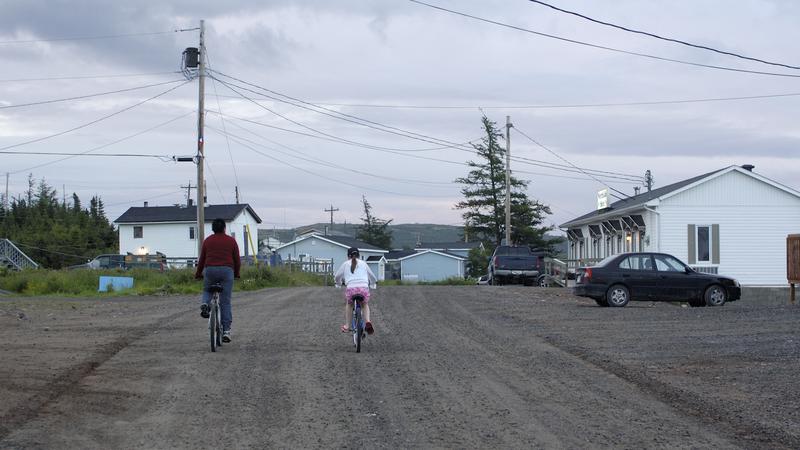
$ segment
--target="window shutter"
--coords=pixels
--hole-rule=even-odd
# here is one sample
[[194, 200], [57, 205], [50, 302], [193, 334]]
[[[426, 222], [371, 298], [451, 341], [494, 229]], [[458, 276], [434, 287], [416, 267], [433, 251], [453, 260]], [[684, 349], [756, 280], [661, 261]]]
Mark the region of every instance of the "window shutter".
[[720, 249], [719, 228], [719, 224], [713, 224], [712, 227], [712, 264], [720, 264]]
[[688, 240], [687, 238], [688, 245], [688, 264], [696, 264], [696, 227], [692, 224], [688, 224]]

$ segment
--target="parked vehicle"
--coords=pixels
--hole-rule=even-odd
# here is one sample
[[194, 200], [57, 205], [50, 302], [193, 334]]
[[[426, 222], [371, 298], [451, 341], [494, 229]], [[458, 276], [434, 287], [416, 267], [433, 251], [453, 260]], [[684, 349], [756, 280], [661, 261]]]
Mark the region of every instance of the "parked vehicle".
[[741, 295], [741, 287], [738, 281], [732, 278], [720, 275], [697, 272], [674, 256], [662, 253], [624, 253], [608, 257], [591, 267], [578, 268], [576, 285], [574, 291], [576, 295], [593, 298], [600, 306], [624, 307], [629, 301], [643, 300], [686, 301], [693, 307], [708, 306], [721, 306], [728, 301], [738, 300]]
[[489, 262], [489, 283], [493, 285], [520, 283], [527, 285], [532, 285], [536, 284], [544, 265], [544, 253], [536, 253], [526, 246], [505, 246], [501, 245], [496, 248]]
[[101, 254], [86, 263], [77, 265], [69, 266], [68, 269], [91, 269], [95, 270], [102, 269], [121, 269], [125, 270], [135, 268], [145, 268], [163, 270], [166, 265], [166, 259], [163, 254], [151, 255], [136, 255], [130, 254], [126, 255], [116, 254]]

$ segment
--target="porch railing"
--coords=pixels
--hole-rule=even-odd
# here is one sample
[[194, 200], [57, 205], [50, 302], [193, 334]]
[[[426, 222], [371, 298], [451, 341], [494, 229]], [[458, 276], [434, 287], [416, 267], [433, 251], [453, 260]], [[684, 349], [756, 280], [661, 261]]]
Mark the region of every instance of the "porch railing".
[[0, 239], [0, 267], [6, 267], [14, 270], [33, 269], [39, 268], [37, 263], [36, 263], [17, 247], [14, 243], [7, 239]]

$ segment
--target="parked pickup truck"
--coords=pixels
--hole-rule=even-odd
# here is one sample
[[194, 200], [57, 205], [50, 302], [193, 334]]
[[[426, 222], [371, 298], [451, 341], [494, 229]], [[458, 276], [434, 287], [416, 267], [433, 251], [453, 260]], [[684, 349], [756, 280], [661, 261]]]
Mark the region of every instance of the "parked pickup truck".
[[535, 285], [544, 266], [544, 253], [534, 253], [528, 246], [507, 246], [501, 245], [496, 248], [489, 262], [489, 276], [490, 284], [497, 285], [519, 283], [526, 285]]

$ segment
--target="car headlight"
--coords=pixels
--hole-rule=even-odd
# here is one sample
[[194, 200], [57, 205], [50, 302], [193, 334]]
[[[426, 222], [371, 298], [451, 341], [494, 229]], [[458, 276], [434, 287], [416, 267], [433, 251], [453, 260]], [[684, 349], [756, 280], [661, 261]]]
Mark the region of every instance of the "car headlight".
[[738, 280], [736, 279], [734, 279], [733, 282], [734, 286], [737, 287], [741, 287], [741, 286]]

